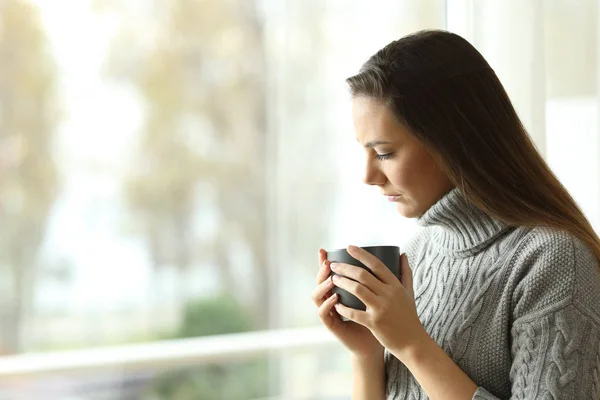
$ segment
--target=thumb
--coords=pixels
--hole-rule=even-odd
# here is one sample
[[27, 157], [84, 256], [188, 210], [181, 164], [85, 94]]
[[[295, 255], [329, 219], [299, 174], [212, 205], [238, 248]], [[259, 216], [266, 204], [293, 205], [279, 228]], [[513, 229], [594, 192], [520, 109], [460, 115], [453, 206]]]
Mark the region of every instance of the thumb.
[[413, 278], [412, 271], [409, 265], [408, 260], [406, 253], [403, 253], [400, 258], [400, 262], [401, 266], [400, 270], [401, 272], [401, 282], [405, 289], [414, 297], [413, 284]]

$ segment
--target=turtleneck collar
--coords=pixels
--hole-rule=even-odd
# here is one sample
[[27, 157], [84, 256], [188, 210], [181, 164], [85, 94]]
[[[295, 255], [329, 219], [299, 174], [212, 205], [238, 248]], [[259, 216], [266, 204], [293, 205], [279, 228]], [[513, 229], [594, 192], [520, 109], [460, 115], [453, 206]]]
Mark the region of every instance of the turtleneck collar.
[[458, 188], [454, 188], [426, 211], [418, 220], [419, 225], [432, 229], [432, 239], [435, 244], [443, 253], [456, 257], [468, 257], [476, 254], [485, 248], [499, 236], [509, 229], [508, 225], [488, 215], [468, 201], [462, 194]]

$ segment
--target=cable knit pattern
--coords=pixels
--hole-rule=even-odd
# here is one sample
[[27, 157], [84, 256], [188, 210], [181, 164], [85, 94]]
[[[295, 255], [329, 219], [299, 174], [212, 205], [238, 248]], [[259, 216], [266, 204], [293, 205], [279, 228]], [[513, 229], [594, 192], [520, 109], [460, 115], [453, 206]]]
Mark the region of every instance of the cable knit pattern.
[[515, 399], [525, 399], [527, 382], [532, 379], [531, 373], [534, 369], [530, 367], [536, 356], [535, 338], [536, 336], [535, 327], [531, 324], [523, 324], [523, 326], [513, 329], [513, 334], [516, 338], [515, 344], [516, 348], [516, 354], [510, 372], [510, 379], [513, 383], [513, 392], [512, 394]]
[[595, 363], [594, 367], [592, 371], [592, 393], [596, 395], [595, 399], [600, 398], [600, 348], [598, 349], [597, 350], [597, 354], [595, 358]]
[[[473, 398], [481, 400], [514, 399], [584, 399], [600, 400], [600, 270], [593, 254], [580, 240], [565, 232], [541, 227], [535, 228], [511, 227], [487, 215], [465, 200], [458, 189], [453, 189], [428, 210], [418, 221], [422, 229], [404, 248], [412, 268], [417, 312], [425, 329], [438, 344], [479, 387]], [[428, 398], [408, 369], [386, 350], [385, 355], [387, 400], [406, 399], [422, 400]]]

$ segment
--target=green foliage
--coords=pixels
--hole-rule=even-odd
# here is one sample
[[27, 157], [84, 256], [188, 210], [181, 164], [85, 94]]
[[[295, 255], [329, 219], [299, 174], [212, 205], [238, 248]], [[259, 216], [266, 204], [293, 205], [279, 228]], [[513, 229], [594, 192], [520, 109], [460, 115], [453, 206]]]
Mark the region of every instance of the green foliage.
[[216, 297], [207, 299], [201, 299], [190, 303], [185, 307], [183, 322], [176, 336], [181, 338], [211, 335], [216, 335], [249, 331], [252, 329], [252, 324], [251, 317], [248, 311], [239, 305], [233, 296], [225, 294]]
[[241, 400], [267, 397], [268, 365], [266, 359], [260, 359], [244, 362], [230, 363], [226, 365], [212, 364], [193, 369], [168, 373], [159, 378], [149, 393], [153, 397], [162, 400], [190, 400], [194, 399], [211, 400]]
[[[266, 357], [247, 361], [235, 362], [229, 361], [223, 364], [210, 364], [191, 369], [179, 370], [166, 373], [157, 378], [145, 397], [160, 400], [190, 400], [194, 399], [211, 400], [240, 400], [266, 397], [268, 389], [268, 365]], [[224, 294], [210, 298], [198, 300], [191, 302], [186, 306], [182, 323], [172, 338], [183, 338], [244, 332], [252, 329], [251, 317], [249, 311], [229, 294]]]

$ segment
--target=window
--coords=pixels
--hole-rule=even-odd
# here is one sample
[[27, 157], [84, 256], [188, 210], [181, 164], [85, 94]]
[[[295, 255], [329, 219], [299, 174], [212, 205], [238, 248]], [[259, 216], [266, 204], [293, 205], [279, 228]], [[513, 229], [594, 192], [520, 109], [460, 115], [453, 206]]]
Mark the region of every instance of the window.
[[388, 0], [371, 3], [345, 0], [146, 0], [142, 1], [108, 0], [0, 0], [0, 355], [0, 399], [244, 399], [348, 399], [352, 380], [348, 353], [320, 328], [310, 297], [317, 268], [317, 248], [336, 248], [351, 244], [403, 244], [418, 229], [413, 221], [404, 220], [374, 190], [361, 184], [362, 150], [355, 142], [345, 81], [370, 55], [393, 39], [422, 28], [447, 28], [470, 39], [495, 68], [541, 151], [596, 226], [599, 222], [596, 62], [597, 2], [587, 0], [577, 7], [566, 1], [538, 2], [536, 7], [464, 0]]

